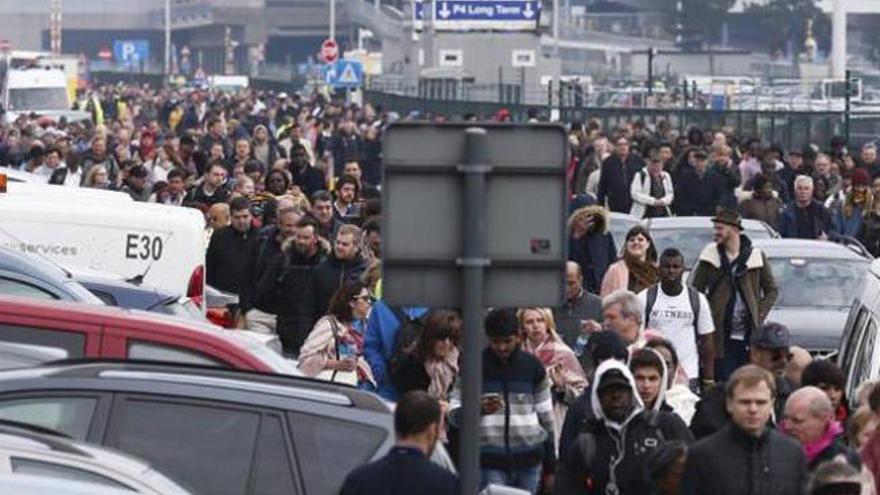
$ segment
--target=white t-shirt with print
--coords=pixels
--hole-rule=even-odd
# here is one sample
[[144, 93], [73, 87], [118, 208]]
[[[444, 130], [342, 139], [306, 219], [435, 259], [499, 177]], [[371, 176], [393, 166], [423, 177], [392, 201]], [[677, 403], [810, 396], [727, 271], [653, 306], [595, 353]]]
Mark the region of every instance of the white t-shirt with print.
[[[658, 286], [657, 297], [647, 322], [647, 328], [659, 331], [665, 338], [671, 341], [674, 346], [681, 365], [689, 378], [699, 378], [699, 360], [694, 329], [694, 317], [686, 286], [678, 296], [669, 296], [663, 291], [662, 286]], [[704, 335], [712, 333], [714, 329], [710, 307], [705, 295], [699, 293], [700, 304], [699, 319], [697, 323], [697, 334]], [[645, 308], [648, 288], [637, 295]]]

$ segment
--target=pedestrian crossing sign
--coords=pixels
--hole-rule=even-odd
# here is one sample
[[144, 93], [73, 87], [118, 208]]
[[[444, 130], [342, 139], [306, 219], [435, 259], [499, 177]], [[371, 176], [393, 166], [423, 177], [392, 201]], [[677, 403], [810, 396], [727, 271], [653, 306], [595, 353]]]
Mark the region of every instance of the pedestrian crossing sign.
[[363, 67], [361, 63], [353, 60], [340, 59], [333, 63], [325, 65], [323, 74], [325, 83], [334, 88], [360, 88], [363, 84]]

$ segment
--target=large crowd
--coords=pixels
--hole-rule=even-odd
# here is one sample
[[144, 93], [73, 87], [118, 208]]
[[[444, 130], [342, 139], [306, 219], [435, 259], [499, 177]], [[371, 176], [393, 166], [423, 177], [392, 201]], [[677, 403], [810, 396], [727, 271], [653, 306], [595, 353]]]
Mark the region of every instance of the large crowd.
[[[770, 265], [743, 231], [742, 219], [759, 219], [786, 237], [835, 241], [857, 238], [873, 256], [880, 255], [880, 163], [873, 143], [852, 154], [842, 139], [788, 150], [737, 134], [735, 129], [691, 129], [681, 136], [665, 121], [656, 125], [634, 122], [603, 130], [596, 122], [567, 123], [571, 155], [567, 176], [571, 198], [565, 300], [558, 306], [492, 310], [485, 319], [481, 437], [467, 440], [458, 435], [461, 318], [455, 310], [390, 305], [382, 299], [381, 136], [388, 124], [402, 117], [374, 106], [348, 104], [323, 97], [247, 90], [236, 93], [117, 85], [84, 92], [76, 106], [91, 113], [92, 121], [71, 123], [25, 115], [0, 128], [0, 165], [24, 170], [53, 185], [118, 190], [134, 199], [202, 210], [205, 216], [207, 283], [240, 298], [234, 326], [278, 336], [284, 351], [306, 375], [369, 390], [394, 403], [398, 445], [385, 459], [358, 469], [348, 477], [342, 493], [454, 493], [456, 489], [455, 466], [458, 442], [479, 440], [482, 483], [520, 488], [532, 493], [587, 494], [870, 494], [880, 470], [880, 389], [867, 382], [858, 398], [845, 397], [843, 372], [830, 360], [816, 359], [791, 344], [791, 329], [765, 319], [779, 296]], [[640, 219], [677, 216], [711, 216], [714, 238], [693, 261], [674, 247], [659, 252], [648, 229], [633, 226], [619, 247], [609, 232], [612, 211]], [[452, 116], [411, 114], [403, 119], [450, 120]], [[499, 111], [494, 120], [508, 121], [511, 114]]]

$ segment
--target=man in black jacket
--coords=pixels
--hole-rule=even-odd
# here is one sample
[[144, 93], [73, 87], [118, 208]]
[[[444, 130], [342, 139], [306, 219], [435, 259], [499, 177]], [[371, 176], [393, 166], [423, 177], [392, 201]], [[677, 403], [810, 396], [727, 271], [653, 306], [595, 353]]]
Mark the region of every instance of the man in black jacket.
[[[752, 336], [749, 352], [750, 363], [770, 372], [775, 379], [774, 386], [774, 408], [776, 418], [782, 419], [786, 401], [794, 388], [783, 375], [789, 359], [790, 332], [784, 325], [768, 322], [757, 328]], [[730, 412], [726, 405], [725, 388], [724, 384], [719, 384], [703, 395], [703, 399], [696, 404], [696, 411], [691, 421], [690, 428], [697, 439], [706, 437], [725, 427], [730, 421]], [[775, 424], [771, 419], [770, 424]]]
[[377, 461], [358, 468], [347, 476], [339, 495], [457, 495], [459, 491], [458, 480], [455, 475], [428, 460], [436, 445], [441, 429], [441, 409], [438, 402], [423, 391], [414, 391], [406, 394], [397, 402], [394, 414], [395, 433], [397, 438], [396, 444], [385, 457]]
[[731, 424], [709, 437], [699, 441], [689, 449], [681, 490], [681, 495], [740, 495], [744, 494], [803, 495], [807, 479], [806, 459], [803, 450], [799, 444], [767, 427], [774, 407], [775, 378], [766, 370], [754, 365], [746, 365], [734, 372], [725, 386], [727, 409], [731, 416]]
[[293, 243], [286, 248], [283, 255], [275, 258], [267, 268], [258, 284], [256, 300], [271, 300], [280, 295], [277, 317], [277, 331], [285, 353], [291, 355], [297, 355], [308, 334], [321, 314], [315, 312], [315, 300], [314, 283], [315, 269], [326, 257], [319, 244], [317, 232], [318, 228], [315, 220], [305, 216], [297, 225]]
[[267, 227], [261, 235], [259, 240], [247, 254], [247, 269], [246, 280], [239, 294], [239, 306], [244, 318], [244, 326], [251, 330], [269, 333], [277, 333], [276, 316], [279, 310], [281, 294], [275, 293], [265, 294], [263, 299], [257, 298], [257, 287], [260, 281], [269, 268], [273, 261], [282, 257], [285, 244], [292, 241], [296, 233], [296, 227], [302, 216], [301, 211], [293, 207], [288, 207], [280, 210], [277, 215], [278, 225]]
[[598, 204], [604, 206], [606, 202], [611, 211], [629, 214], [632, 204], [632, 199], [630, 191], [630, 187], [635, 176], [645, 165], [643, 160], [636, 153], [631, 153], [629, 142], [626, 137], [621, 136], [615, 140], [613, 153], [602, 162], [597, 194]]
[[589, 420], [581, 431], [573, 447], [563, 454], [554, 492], [558, 495], [603, 495], [607, 494], [636, 495], [651, 493], [652, 486], [644, 474], [645, 463], [649, 456], [665, 442], [677, 440], [690, 444], [694, 439], [680, 418], [673, 413], [651, 411], [645, 410], [635, 386], [634, 380], [626, 366], [611, 358], [598, 367], [592, 397], [593, 419]]
[[246, 198], [240, 197], [231, 201], [230, 208], [232, 221], [231, 225], [221, 228], [212, 234], [206, 256], [207, 283], [217, 289], [239, 295], [242, 286], [245, 282], [247, 273], [247, 258], [244, 254], [250, 251], [259, 240], [257, 233], [252, 224], [253, 218], [250, 209], [250, 201]]
[[362, 232], [359, 227], [352, 225], [341, 225], [336, 234], [332, 256], [321, 263], [316, 270], [314, 295], [315, 293], [314, 313], [320, 316], [325, 314], [331, 298], [335, 291], [342, 285], [347, 282], [357, 281], [366, 269], [367, 265], [360, 251]]

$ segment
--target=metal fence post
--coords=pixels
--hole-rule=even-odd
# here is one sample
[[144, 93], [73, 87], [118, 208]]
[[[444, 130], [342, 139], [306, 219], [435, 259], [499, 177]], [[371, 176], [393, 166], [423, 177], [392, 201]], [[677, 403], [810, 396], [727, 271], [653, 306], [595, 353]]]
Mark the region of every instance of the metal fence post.
[[848, 68], [845, 72], [845, 100], [844, 123], [844, 131], [846, 142], [849, 143], [850, 137], [850, 122], [851, 100], [852, 87], [851, 86], [851, 73]]
[[463, 319], [462, 366], [462, 423], [461, 438], [468, 440], [460, 442], [459, 451], [461, 478], [461, 494], [472, 495], [477, 493], [480, 482], [479, 459], [480, 398], [482, 382], [481, 348], [482, 322], [484, 308], [483, 289], [484, 269], [490, 263], [485, 254], [485, 197], [486, 175], [489, 171], [486, 154], [488, 134], [485, 129], [476, 127], [466, 129], [465, 159], [459, 170], [464, 176], [463, 257], [458, 261], [462, 271], [461, 303]]

